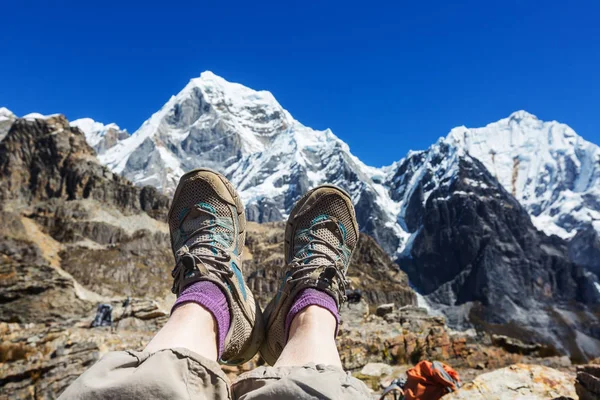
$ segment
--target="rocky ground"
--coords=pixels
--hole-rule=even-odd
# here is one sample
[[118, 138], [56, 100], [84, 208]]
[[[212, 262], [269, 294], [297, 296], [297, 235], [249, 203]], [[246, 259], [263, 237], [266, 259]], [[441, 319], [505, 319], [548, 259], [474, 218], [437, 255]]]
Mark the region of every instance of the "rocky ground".
[[[109, 351], [128, 349], [140, 350], [164, 323], [173, 300], [169, 275], [172, 265], [167, 226], [164, 221], [170, 200], [152, 189], [137, 187], [102, 167], [78, 129], [70, 127], [62, 116], [46, 120], [16, 121], [0, 143], [0, 363], [0, 399], [54, 399], [85, 370]], [[474, 381], [470, 388], [480, 388], [485, 375], [480, 374], [521, 363], [508, 372], [540, 365], [542, 377], [558, 375], [560, 379], [542, 378], [549, 393], [575, 398], [575, 370], [567, 357], [561, 357], [548, 348], [504, 337], [474, 332], [455, 332], [447, 328], [445, 319], [417, 306], [417, 297], [409, 286], [407, 277], [370, 236], [361, 236], [349, 270], [353, 287], [362, 290], [362, 300], [343, 308], [338, 344], [344, 367], [369, 385], [375, 393], [420, 360], [440, 360], [456, 368], [465, 381]], [[250, 223], [244, 253], [244, 272], [249, 285], [263, 306], [275, 292], [283, 261], [283, 225], [279, 223], [261, 224]], [[593, 395], [599, 391], [596, 367], [580, 368], [577, 379], [577, 392]], [[113, 327], [90, 328], [99, 303], [113, 306]], [[224, 370], [232, 377], [261, 363], [258, 357], [243, 366]], [[537, 380], [537, 372], [529, 374], [530, 380]]]
[[[166, 319], [172, 295], [158, 296], [151, 300], [142, 296], [136, 297], [144, 289], [131, 282], [139, 271], [135, 268], [105, 276], [100, 271], [111, 271], [110, 265], [136, 261], [130, 250], [131, 240], [95, 250], [96, 262], [91, 256], [75, 270], [72, 263], [73, 255], [85, 250], [74, 245], [71, 255], [65, 248], [72, 248], [38, 231], [35, 236], [22, 234], [28, 217], [4, 215], [5, 226], [11, 226], [10, 235], [5, 231], [2, 252], [2, 299], [0, 331], [3, 339], [0, 348], [0, 385], [3, 397], [21, 399], [53, 399], [82, 372], [108, 351], [128, 349], [141, 350]], [[353, 261], [352, 276], [357, 285], [359, 279], [371, 284], [364, 286], [366, 294], [359, 303], [344, 305], [338, 343], [344, 367], [363, 380], [376, 392], [421, 359], [441, 360], [457, 368], [464, 380], [469, 381], [481, 373], [516, 363], [545, 364], [563, 371], [574, 371], [567, 357], [543, 357], [543, 348], [477, 334], [454, 332], [447, 328], [443, 317], [429, 315], [426, 310], [415, 306], [416, 300], [401, 272], [393, 272], [397, 280], [390, 279], [379, 289], [371, 272], [364, 268], [369, 261], [376, 270], [390, 262], [385, 253], [364, 236]], [[263, 304], [272, 293], [277, 268], [282, 265], [282, 226], [250, 224], [246, 252], [248, 280]], [[90, 328], [98, 302], [112, 304], [114, 328]], [[154, 293], [161, 294], [168, 292], [168, 263], [162, 267], [163, 275], [141, 281]], [[223, 368], [232, 378], [262, 362], [257, 359], [238, 368]], [[370, 299], [392, 301], [383, 307]], [[72, 271], [73, 276], [62, 269], [63, 264]], [[51, 253], [48, 243], [59, 247]], [[85, 277], [80, 284], [74, 275]], [[132, 296], [128, 305], [123, 306], [128, 296]], [[37, 243], [28, 242], [33, 236]]]

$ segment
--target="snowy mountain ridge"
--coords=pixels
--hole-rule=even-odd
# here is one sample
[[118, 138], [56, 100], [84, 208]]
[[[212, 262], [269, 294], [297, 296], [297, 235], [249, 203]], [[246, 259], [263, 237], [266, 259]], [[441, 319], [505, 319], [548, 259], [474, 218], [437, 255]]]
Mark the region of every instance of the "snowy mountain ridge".
[[600, 232], [600, 148], [577, 135], [569, 126], [555, 121], [545, 122], [524, 111], [518, 111], [506, 118], [481, 128], [456, 127], [450, 132], [446, 139], [453, 145], [462, 148], [467, 154], [480, 160], [505, 188], [510, 193], [526, 208], [537, 228], [550, 235], [555, 234], [565, 239], [573, 237], [579, 228], [586, 224], [591, 224]]
[[407, 215], [408, 207], [418, 202], [425, 204], [431, 192], [441, 185], [449, 185], [458, 175], [459, 160], [472, 157], [480, 161], [528, 211], [537, 227], [547, 233], [569, 239], [580, 229], [591, 224], [600, 232], [600, 148], [580, 137], [569, 126], [555, 122], [544, 122], [522, 110], [482, 128], [456, 127], [425, 151], [412, 151], [403, 159], [387, 167], [379, 168], [367, 166], [351, 153], [348, 145], [328, 129], [320, 131], [303, 125], [281, 106], [270, 92], [254, 90], [226, 80], [208, 71], [191, 81], [131, 135], [114, 124], [105, 125], [89, 119], [80, 119], [70, 123], [83, 131], [90, 145], [96, 149], [100, 162], [139, 185], [151, 185], [171, 194], [183, 172], [199, 167], [209, 167], [224, 173], [238, 189], [246, 205], [249, 219], [264, 222], [285, 219], [297, 199], [310, 188], [323, 183], [333, 183], [347, 190], [355, 202], [362, 229], [373, 236], [390, 254], [399, 255], [415, 232], [419, 216]]
[[114, 123], [105, 124], [97, 122], [90, 118], [82, 118], [70, 122], [70, 125], [78, 128], [86, 135], [86, 140], [90, 146], [95, 147], [110, 130], [114, 130], [121, 131], [120, 127]]

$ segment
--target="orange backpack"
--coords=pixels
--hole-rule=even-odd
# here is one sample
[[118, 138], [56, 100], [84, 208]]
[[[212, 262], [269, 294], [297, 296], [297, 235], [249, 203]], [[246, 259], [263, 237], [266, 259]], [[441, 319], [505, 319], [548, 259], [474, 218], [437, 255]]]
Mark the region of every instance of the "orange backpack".
[[458, 373], [450, 367], [440, 362], [435, 361], [432, 363], [428, 361], [421, 361], [414, 367], [407, 371], [407, 381], [403, 388], [404, 392], [405, 400], [437, 400], [446, 394], [456, 390], [460, 387], [460, 379]]

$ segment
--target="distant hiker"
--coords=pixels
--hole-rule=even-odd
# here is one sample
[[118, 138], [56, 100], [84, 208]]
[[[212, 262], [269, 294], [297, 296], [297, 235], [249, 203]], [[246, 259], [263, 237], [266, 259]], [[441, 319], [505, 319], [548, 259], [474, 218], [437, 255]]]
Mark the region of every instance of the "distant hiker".
[[113, 307], [108, 304], [98, 304], [97, 310], [95, 318], [90, 327], [108, 326], [112, 327], [112, 313]]
[[[315, 188], [301, 198], [290, 213], [285, 234], [285, 264], [278, 292], [262, 313], [242, 275], [242, 257], [246, 231], [245, 210], [239, 195], [224, 176], [206, 169], [199, 169], [183, 175], [175, 192], [168, 218], [175, 261], [172, 290], [177, 296], [168, 321], [142, 352], [126, 351], [109, 353], [76, 380], [62, 395], [61, 399], [245, 399], [371, 399], [367, 385], [343, 371], [335, 339], [340, 319], [339, 310], [345, 300], [348, 283], [346, 274], [359, 232], [352, 201], [348, 194], [333, 186], [326, 185]], [[262, 366], [239, 377], [232, 385], [218, 364], [239, 365], [253, 358], [258, 352], [270, 366]]]
[[120, 322], [125, 318], [131, 314], [132, 314], [131, 307], [131, 298], [129, 295], [123, 302], [121, 306], [122, 306], [122, 311], [120, 316], [117, 320], [113, 327], [112, 331], [116, 332], [118, 329]]

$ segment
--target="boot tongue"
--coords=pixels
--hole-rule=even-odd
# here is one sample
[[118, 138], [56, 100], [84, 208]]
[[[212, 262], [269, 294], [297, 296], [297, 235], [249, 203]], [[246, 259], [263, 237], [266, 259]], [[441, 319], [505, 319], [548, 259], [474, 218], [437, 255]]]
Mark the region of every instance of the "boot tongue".
[[214, 224], [215, 220], [215, 211], [214, 207], [207, 203], [198, 203], [189, 211], [180, 227], [184, 235], [193, 235], [188, 238], [187, 245], [190, 249], [190, 253], [200, 255], [214, 255], [217, 250], [212, 250], [204, 246], [194, 246], [195, 243], [201, 242], [214, 241], [214, 229], [204, 229], [199, 233], [192, 233], [209, 224]]

